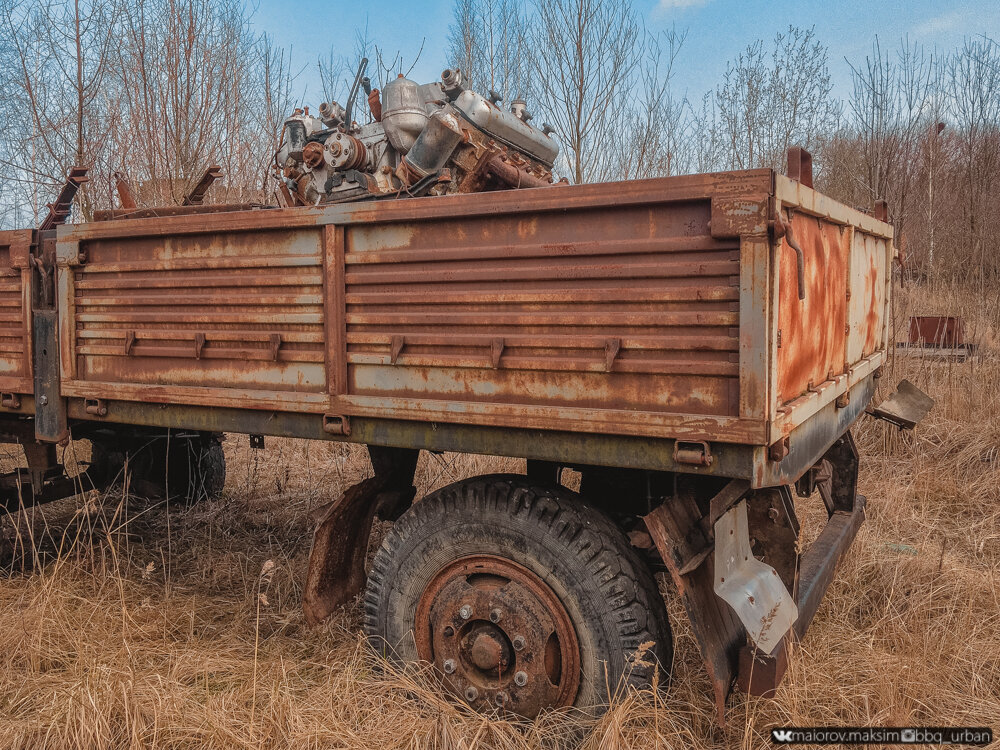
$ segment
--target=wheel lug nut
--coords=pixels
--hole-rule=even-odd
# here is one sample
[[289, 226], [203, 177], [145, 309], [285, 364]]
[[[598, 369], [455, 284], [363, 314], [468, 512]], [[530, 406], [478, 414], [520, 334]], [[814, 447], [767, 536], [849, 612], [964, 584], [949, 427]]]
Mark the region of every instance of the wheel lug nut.
[[493, 609], [490, 614], [490, 620], [494, 623], [498, 623], [502, 616], [501, 610], [497, 609]]
[[505, 693], [501, 691], [496, 694], [495, 698], [495, 702], [497, 706], [501, 707], [505, 705], [507, 701], [507, 697]]
[[513, 638], [512, 644], [515, 650], [519, 651], [523, 650], [526, 644], [524, 636], [518, 635]]
[[522, 671], [517, 671], [514, 677], [514, 681], [517, 686], [523, 687], [527, 683], [528, 679], [526, 672]]
[[466, 700], [470, 702], [475, 701], [478, 697], [478, 690], [472, 686], [468, 686], [464, 692]]
[[445, 673], [450, 674], [455, 672], [456, 668], [456, 664], [453, 659], [449, 659], [444, 662], [443, 667]]
[[460, 608], [459, 613], [460, 617], [464, 620], [468, 620], [472, 614], [472, 608], [468, 605], [464, 605]]

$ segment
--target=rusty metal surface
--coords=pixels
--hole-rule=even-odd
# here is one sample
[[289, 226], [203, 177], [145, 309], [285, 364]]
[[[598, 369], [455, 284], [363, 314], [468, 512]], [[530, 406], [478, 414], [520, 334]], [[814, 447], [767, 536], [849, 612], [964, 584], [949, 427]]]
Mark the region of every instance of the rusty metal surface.
[[29, 260], [29, 255], [33, 234], [30, 230], [0, 231], [0, 392], [12, 394], [33, 394], [32, 381], [33, 375], [31, 351], [31, 320], [30, 277], [32, 272]]
[[933, 399], [910, 382], [905, 379], [899, 383], [895, 392], [871, 411], [873, 415], [896, 425], [902, 429], [913, 429], [929, 412], [935, 403]]
[[[690, 620], [693, 632], [713, 686], [718, 722], [725, 724], [725, 705], [737, 668], [738, 649], [746, 640], [746, 630], [730, 606], [714, 593], [715, 571], [713, 529], [706, 521], [709, 517], [688, 494], [681, 493], [656, 508], [644, 517], [645, 524], [669, 572]], [[712, 505], [729, 506], [739, 500], [745, 487], [731, 483], [718, 494], [725, 500]]]
[[63, 185], [55, 201], [48, 205], [49, 212], [38, 229], [42, 231], [51, 230], [64, 223], [69, 216], [73, 201], [80, 186], [89, 181], [88, 168], [80, 167], [73, 167], [69, 172]]
[[[771, 175], [762, 171], [634, 183], [610, 193], [605, 185], [567, 188], [559, 201], [544, 196], [525, 202], [523, 190], [500, 197], [458, 196], [395, 202], [388, 206], [261, 211], [213, 216], [191, 215], [80, 226], [60, 235], [62, 292], [67, 298], [64, 330], [77, 333], [64, 347], [68, 364], [63, 393], [70, 396], [295, 410], [486, 424], [683, 436], [755, 443], [764, 439], [763, 420], [740, 418], [739, 357], [740, 239], [721, 235], [761, 221]], [[328, 222], [344, 227], [340, 241], [320, 229]]]
[[889, 265], [888, 254], [891, 244], [884, 239], [870, 234], [854, 232], [850, 263], [849, 332], [847, 351], [847, 362], [852, 364], [878, 351], [884, 351], [886, 347], [886, 333], [887, 305], [890, 278], [888, 274]]
[[418, 658], [436, 665], [449, 689], [475, 707], [506, 709], [528, 717], [535, 717], [543, 708], [573, 705], [580, 685], [580, 650], [573, 623], [559, 598], [544, 580], [516, 562], [493, 555], [476, 555], [457, 559], [440, 570], [429, 582], [417, 603], [414, 632]]
[[348, 488], [340, 498], [317, 509], [311, 514], [315, 527], [302, 599], [306, 621], [313, 626], [320, 623], [338, 607], [347, 603], [359, 594], [366, 581], [365, 562], [373, 519], [377, 516], [394, 521], [411, 503], [415, 494], [413, 478], [419, 453], [415, 450], [370, 446], [369, 452], [375, 475]]
[[[312, 410], [326, 388], [323, 257], [317, 230], [283, 231], [264, 233], [233, 233], [137, 238], [128, 241], [98, 240], [79, 244], [76, 256], [85, 255], [85, 262], [74, 262], [71, 247], [60, 270], [64, 329], [73, 339], [63, 342], [70, 360], [64, 373], [63, 393], [108, 398], [115, 389], [121, 396], [155, 400], [157, 392], [180, 401], [186, 388], [251, 406], [258, 391], [261, 403], [279, 400], [290, 409]], [[123, 387], [96, 387], [92, 384], [116, 384]]]
[[[847, 307], [847, 273], [852, 234], [851, 230], [799, 212], [793, 212], [790, 223], [791, 231], [781, 240], [778, 273], [779, 295], [777, 309], [780, 344], [777, 349], [777, 390], [779, 405], [791, 401], [813, 387], [845, 371]], [[803, 247], [805, 280], [804, 298], [799, 298], [795, 251], [789, 243], [790, 235]]]
[[[497, 216], [348, 227], [345, 259], [348, 391], [355, 396], [574, 407], [617, 411], [656, 412], [737, 416], [738, 336], [738, 243], [715, 240], [709, 235], [710, 205], [707, 201], [632, 209], [615, 207], [528, 217]], [[401, 349], [392, 357], [393, 336]], [[501, 349], [494, 366], [493, 345]]]
[[923, 346], [954, 349], [966, 346], [963, 321], [961, 317], [945, 316], [913, 316], [909, 318], [908, 343], [912, 346]]
[[[864, 237], [851, 246], [852, 222], [872, 233], [886, 226], [801, 188], [783, 194], [807, 257], [808, 287], [805, 300], [797, 299], [789, 248], [768, 238], [775, 174], [763, 170], [634, 182], [346, 205], [137, 218], [60, 229], [60, 289], [64, 335], [63, 395], [106, 401], [109, 421], [123, 402], [328, 415], [330, 420], [390, 420], [597, 435], [643, 436], [707, 442], [718, 463], [689, 470], [752, 478], [756, 487], [771, 471], [765, 456], [754, 454], [752, 475], [718, 447], [723, 443], [762, 446], [795, 429], [871, 374], [878, 361], [848, 368], [847, 334], [829, 320], [847, 321], [848, 251], [869, 252]], [[879, 316], [864, 325], [860, 352], [878, 345]], [[873, 235], [878, 253], [887, 249], [885, 237]]]

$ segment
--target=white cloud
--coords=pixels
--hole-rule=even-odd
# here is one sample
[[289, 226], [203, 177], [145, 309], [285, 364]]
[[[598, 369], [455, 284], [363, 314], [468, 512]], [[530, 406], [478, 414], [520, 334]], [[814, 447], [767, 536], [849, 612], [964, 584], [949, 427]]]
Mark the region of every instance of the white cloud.
[[710, 0], [659, 0], [656, 10], [658, 12], [665, 12], [670, 10], [697, 7], [707, 4]]
[[[913, 34], [918, 37], [928, 36], [952, 31], [962, 26], [964, 22], [968, 20], [968, 12], [965, 11], [955, 10], [926, 20], [913, 27]], [[661, 0], [661, 3], [667, 1]]]

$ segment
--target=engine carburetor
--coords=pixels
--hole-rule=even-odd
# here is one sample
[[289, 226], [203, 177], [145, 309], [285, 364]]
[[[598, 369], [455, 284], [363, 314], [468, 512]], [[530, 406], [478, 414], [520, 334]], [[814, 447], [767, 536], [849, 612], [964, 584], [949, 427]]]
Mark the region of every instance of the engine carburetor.
[[[524, 100], [515, 100], [508, 111], [499, 107], [499, 97], [494, 94], [488, 99], [464, 86], [460, 70], [444, 70], [440, 81], [421, 85], [401, 75], [378, 92], [362, 77], [364, 60], [346, 109], [335, 102], [321, 104], [318, 118], [300, 109], [285, 121], [282, 145], [275, 158], [275, 169], [281, 183], [277, 194], [282, 205], [311, 205], [369, 199], [472, 192], [546, 186], [552, 184], [552, 166], [559, 150], [549, 127], [534, 128]], [[359, 126], [351, 115], [358, 82], [364, 83], [373, 122]]]

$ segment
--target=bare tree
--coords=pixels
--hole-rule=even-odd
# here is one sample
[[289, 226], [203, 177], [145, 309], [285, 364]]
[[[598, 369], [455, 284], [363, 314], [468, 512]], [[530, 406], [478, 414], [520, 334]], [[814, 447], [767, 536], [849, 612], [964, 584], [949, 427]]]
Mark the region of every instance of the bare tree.
[[831, 96], [832, 86], [828, 69], [827, 48], [816, 40], [814, 29], [803, 29], [789, 26], [788, 32], [776, 35], [770, 54], [766, 53], [762, 41], [754, 42], [729, 64], [722, 83], [716, 90], [715, 97], [719, 128], [717, 132], [727, 168], [782, 167], [786, 149], [793, 144], [814, 149], [823, 134], [835, 129], [841, 107]]
[[683, 44], [686, 34], [673, 28], [656, 35], [646, 33], [641, 45], [641, 61], [635, 73], [631, 97], [625, 97], [618, 108], [620, 113], [620, 136], [606, 145], [613, 154], [613, 174], [619, 179], [638, 179], [676, 174], [688, 168], [692, 155], [690, 147], [693, 139], [687, 114], [688, 106], [686, 99], [675, 95], [672, 86], [674, 64]]
[[461, 69], [464, 77], [475, 90], [485, 93], [496, 92], [505, 102], [520, 97], [525, 98], [530, 94], [529, 77], [530, 56], [528, 24], [524, 7], [520, 0], [457, 0], [454, 13], [455, 17], [449, 33], [449, 57], [451, 65]]
[[871, 55], [866, 58], [863, 65], [851, 66], [853, 86], [849, 107], [853, 130], [857, 135], [857, 163], [852, 171], [859, 190], [857, 203], [870, 206], [874, 200], [886, 199], [893, 208], [898, 230], [902, 234], [907, 210], [907, 201], [916, 171], [916, 159], [925, 125], [925, 118], [932, 96], [934, 59], [925, 56], [921, 48], [903, 42], [894, 57], [884, 52], [876, 38]]
[[570, 178], [577, 183], [617, 178], [610, 144], [619, 135], [621, 102], [630, 95], [629, 83], [637, 64], [636, 48], [640, 32], [638, 21], [630, 5], [619, 0], [536, 0], [536, 16], [533, 22], [531, 74], [539, 95], [539, 103], [564, 147], [563, 155]]
[[132, 172], [142, 199], [152, 204], [180, 202], [209, 163], [221, 163], [230, 180], [244, 180], [245, 154], [243, 137], [251, 120], [251, 91], [258, 83], [249, 71], [257, 49], [247, 15], [237, 0], [133, 0], [123, 14], [124, 36], [118, 50], [116, 84], [122, 95], [122, 120], [114, 135], [116, 157]]
[[[21, 119], [20, 128], [7, 135], [8, 145], [4, 152], [4, 166], [30, 187], [34, 222], [39, 221], [38, 187], [60, 184], [71, 165], [92, 166], [106, 135], [106, 113], [101, 106], [101, 94], [108, 70], [108, 63], [116, 32], [119, 7], [116, 0], [46, 0], [26, 7], [8, 1], [3, 7], [0, 21], [5, 27], [7, 53], [5, 97], [13, 109], [14, 120]], [[84, 189], [79, 199], [84, 215], [89, 215], [92, 208], [91, 192]]]
[[988, 275], [996, 275], [1000, 270], [993, 241], [999, 228], [996, 218], [996, 176], [1000, 167], [1000, 44], [986, 37], [967, 40], [959, 51], [950, 56], [944, 69], [950, 116], [955, 124], [956, 154], [960, 189], [964, 199], [961, 206], [967, 245], [972, 263], [966, 269], [967, 273], [975, 268], [981, 283]]

